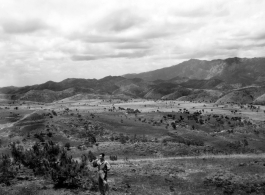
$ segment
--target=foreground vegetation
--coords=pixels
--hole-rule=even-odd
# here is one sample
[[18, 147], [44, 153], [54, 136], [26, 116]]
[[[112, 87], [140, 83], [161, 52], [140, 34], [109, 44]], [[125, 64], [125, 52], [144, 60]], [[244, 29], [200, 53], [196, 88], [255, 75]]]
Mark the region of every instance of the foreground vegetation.
[[[264, 142], [265, 137], [264, 122], [260, 120], [254, 120], [250, 117], [244, 117], [242, 113], [247, 112], [251, 116], [257, 113], [264, 116], [263, 108], [250, 105], [229, 105], [221, 108], [217, 105], [196, 103], [189, 107], [184, 107], [182, 102], [166, 101], [157, 102], [128, 100], [97, 100], [66, 102], [59, 102], [52, 104], [28, 103], [14, 102], [10, 104], [2, 104], [0, 111], [0, 143], [1, 147], [0, 170], [0, 194], [33, 194], [37, 195], [46, 194], [97, 194], [97, 174], [89, 162], [102, 152], [107, 153], [107, 160], [111, 161], [112, 169], [109, 175], [110, 191], [115, 194], [257, 194], [265, 194], [265, 162], [263, 154], [265, 149]], [[243, 154], [241, 159], [233, 154]], [[257, 154], [254, 157], [247, 154]], [[206, 157], [213, 154], [213, 158]]]

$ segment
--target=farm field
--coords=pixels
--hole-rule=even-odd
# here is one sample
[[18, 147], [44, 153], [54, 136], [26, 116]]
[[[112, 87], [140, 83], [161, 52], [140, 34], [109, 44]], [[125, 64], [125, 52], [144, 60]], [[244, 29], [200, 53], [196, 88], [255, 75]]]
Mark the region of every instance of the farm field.
[[[0, 137], [1, 169], [5, 170], [0, 177], [0, 194], [28, 194], [49, 194], [99, 194], [96, 190], [96, 170], [92, 167], [90, 162], [91, 156], [97, 156], [102, 152], [106, 153], [106, 158], [112, 166], [109, 177], [110, 194], [251, 194], [265, 194], [265, 144], [265, 107], [261, 106], [237, 104], [220, 104], [182, 101], [157, 101], [141, 99], [124, 100], [120, 99], [103, 99], [73, 100], [67, 98], [53, 103], [44, 103], [21, 101], [0, 102]], [[51, 176], [50, 169], [43, 165], [42, 161], [48, 159], [50, 163], [58, 161], [65, 152], [71, 162], [79, 163], [80, 172], [87, 172], [86, 176], [82, 175], [78, 185], [73, 181], [64, 180], [58, 188], [58, 177]], [[58, 145], [58, 151], [52, 160], [37, 154], [36, 150], [45, 152], [47, 148], [55, 149]], [[37, 158], [35, 166], [25, 163], [30, 152], [42, 159], [40, 163]], [[10, 157], [10, 168], [6, 168], [3, 163]], [[84, 171], [80, 167], [85, 164]]]

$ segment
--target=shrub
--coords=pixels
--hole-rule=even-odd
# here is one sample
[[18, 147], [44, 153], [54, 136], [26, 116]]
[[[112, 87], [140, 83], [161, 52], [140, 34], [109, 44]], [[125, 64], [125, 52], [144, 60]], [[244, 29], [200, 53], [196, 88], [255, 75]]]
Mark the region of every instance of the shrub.
[[68, 141], [65, 145], [65, 147], [68, 149], [66, 150], [70, 150], [70, 143]]
[[[61, 187], [74, 188], [79, 187], [88, 188], [92, 184], [89, 170], [85, 167], [86, 159], [88, 158], [83, 158], [81, 163], [75, 161], [70, 157], [68, 156], [66, 151], [51, 141], [41, 145], [37, 143], [29, 150], [24, 151], [23, 147], [15, 144], [12, 144], [11, 152], [14, 159], [14, 162], [20, 164], [20, 163], [34, 171], [35, 175], [45, 175], [50, 176], [54, 183], [57, 187]], [[14, 178], [13, 174], [9, 174], [9, 169], [5, 168], [3, 172], [1, 169], [1, 173], [5, 173], [5, 177], [9, 177]], [[4, 167], [9, 167], [10, 163], [6, 157]]]
[[119, 139], [121, 144], [125, 144], [126, 142], [126, 138], [121, 132]]
[[90, 150], [88, 153], [88, 160], [91, 162], [96, 159], [96, 157]]
[[53, 110], [52, 109], [52, 114], [55, 116], [57, 116], [57, 113]]
[[0, 161], [0, 183], [6, 183], [4, 184], [9, 185], [11, 184], [10, 181], [15, 178], [16, 174], [16, 173], [15, 169], [11, 161], [11, 158], [7, 155], [2, 155]]
[[52, 137], [52, 133], [50, 132], [48, 132], [47, 135], [48, 137]]
[[116, 161], [117, 159], [117, 155], [110, 155], [110, 157], [109, 157], [111, 161]]
[[45, 142], [45, 141], [42, 135], [40, 134], [36, 134], [38, 133], [34, 134], [35, 139], [36, 138], [41, 142]]

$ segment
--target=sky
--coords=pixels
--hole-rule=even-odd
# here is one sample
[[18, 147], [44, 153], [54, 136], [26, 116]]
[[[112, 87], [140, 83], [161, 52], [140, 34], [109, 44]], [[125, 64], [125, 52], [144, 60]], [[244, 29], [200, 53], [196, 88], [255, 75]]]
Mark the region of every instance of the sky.
[[265, 47], [265, 0], [0, 0], [0, 87], [7, 86], [23, 86], [43, 83], [50, 80], [58, 82], [67, 78], [74, 78], [99, 79], [109, 75], [121, 75], [129, 73], [138, 73], [171, 66], [190, 59], [201, 59], [205, 60], [222, 59], [233, 57], [264, 57]]

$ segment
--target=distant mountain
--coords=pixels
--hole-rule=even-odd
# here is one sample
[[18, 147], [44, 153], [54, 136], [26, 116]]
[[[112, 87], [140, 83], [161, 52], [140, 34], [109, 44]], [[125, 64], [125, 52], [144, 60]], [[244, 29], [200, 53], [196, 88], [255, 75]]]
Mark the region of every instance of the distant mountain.
[[98, 80], [96, 79], [75, 79], [77, 78], [66, 79], [60, 82], [49, 81], [45, 83], [39, 85], [35, 85], [22, 87], [8, 87], [0, 88], [0, 97], [13, 100], [35, 101], [38, 102], [51, 102], [77, 95], [78, 94], [91, 94], [89, 95], [79, 95], [74, 98], [99, 97], [121, 97], [126, 98], [143, 97], [147, 91], [151, 88], [151, 84], [141, 79], [127, 79], [123, 77], [117, 76], [109, 76]]
[[219, 59], [210, 61], [202, 60], [192, 59], [170, 67], [164, 68], [142, 73], [136, 74], [127, 74], [122, 77], [129, 78], [139, 78], [150, 81], [161, 80], [167, 80], [172, 79], [178, 77], [186, 77], [190, 79], [199, 80], [217, 79], [225, 82], [231, 84], [235, 84], [239, 83], [243, 86], [255, 84], [265, 83], [265, 58], [230, 58], [223, 60]]
[[75, 100], [99, 98], [106, 99], [119, 98], [123, 99], [138, 98], [172, 100], [194, 101], [205, 102], [214, 102], [219, 104], [232, 103], [246, 103], [265, 104], [265, 58], [255, 58], [251, 59], [243, 58], [231, 58], [224, 60], [215, 60], [209, 61], [193, 59], [171, 67], [161, 69], [143, 73], [120, 76], [108, 76], [99, 80], [95, 79], [87, 79], [69, 78], [59, 82], [49, 81], [43, 84], [21, 87], [15, 87], [13, 86], [0, 88], [0, 99], [45, 102], [52, 102], [60, 100]]
[[191, 79], [185, 82], [181, 83], [181, 86], [188, 88], [205, 89], [212, 89], [216, 87], [222, 83], [223, 83], [223, 81], [219, 79], [213, 78], [212, 78], [208, 80], [201, 80], [195, 79]]
[[[57, 82], [49, 81], [45, 83], [39, 85], [35, 85], [22, 87], [8, 87], [0, 88], [0, 93], [11, 94], [16, 94], [14, 93], [22, 94], [27, 92], [31, 90], [42, 90], [46, 89], [54, 91], [62, 91], [67, 89], [72, 88], [77, 92], [91, 92], [104, 93], [108, 91], [114, 90], [118, 88], [113, 85], [113, 83], [118, 81], [125, 80], [125, 78], [121, 77], [113, 77], [109, 76], [99, 80], [95, 79], [89, 79], [69, 78], [64, 80], [60, 82]], [[114, 87], [115, 89], [112, 88]]]
[[20, 100], [28, 101], [43, 102], [51, 102], [75, 95], [75, 90], [72, 88], [67, 89], [62, 91], [54, 91], [46, 89], [42, 90], [31, 90], [27, 92], [19, 97]]

